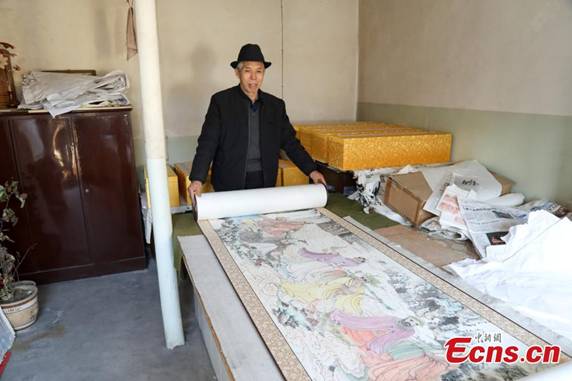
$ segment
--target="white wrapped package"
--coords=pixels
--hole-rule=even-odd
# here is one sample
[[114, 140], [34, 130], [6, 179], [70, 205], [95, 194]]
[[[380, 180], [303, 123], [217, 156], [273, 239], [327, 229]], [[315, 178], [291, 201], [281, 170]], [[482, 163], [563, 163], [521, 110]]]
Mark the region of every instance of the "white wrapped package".
[[327, 192], [325, 187], [321, 184], [306, 185], [233, 191], [206, 193], [199, 197], [195, 198], [194, 207], [195, 219], [199, 220], [262, 214], [282, 212], [321, 207], [325, 206], [327, 202]]

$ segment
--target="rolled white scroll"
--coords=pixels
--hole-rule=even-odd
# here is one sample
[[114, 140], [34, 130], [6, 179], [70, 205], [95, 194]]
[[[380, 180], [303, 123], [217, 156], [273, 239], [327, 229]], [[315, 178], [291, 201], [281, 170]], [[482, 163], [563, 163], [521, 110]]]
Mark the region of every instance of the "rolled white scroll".
[[321, 184], [305, 185], [233, 191], [208, 193], [195, 198], [194, 209], [195, 219], [199, 220], [262, 214], [298, 210], [325, 206], [327, 202], [327, 192], [325, 187]]

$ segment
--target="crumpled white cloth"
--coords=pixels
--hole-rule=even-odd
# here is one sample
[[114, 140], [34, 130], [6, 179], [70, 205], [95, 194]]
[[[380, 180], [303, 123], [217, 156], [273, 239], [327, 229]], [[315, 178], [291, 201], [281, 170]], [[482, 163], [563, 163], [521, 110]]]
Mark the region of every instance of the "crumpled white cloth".
[[35, 109], [46, 108], [53, 117], [81, 107], [88, 107], [117, 106], [128, 105], [129, 101], [124, 93], [129, 87], [129, 82], [125, 73], [121, 71], [114, 71], [102, 76], [92, 76], [80, 74], [53, 73], [33, 71], [24, 76], [22, 84], [24, 102], [18, 108]]
[[383, 201], [386, 183], [389, 176], [393, 174], [401, 174], [413, 172], [417, 170], [414, 166], [409, 165], [402, 168], [384, 168], [354, 171], [354, 177], [356, 180], [357, 190], [347, 198], [358, 201], [363, 207], [364, 213], [368, 214], [373, 211], [405, 226], [412, 226], [408, 220], [385, 205]]
[[493, 251], [487, 251], [487, 258], [479, 261], [468, 259], [451, 264], [448, 268], [461, 277], [465, 282], [482, 292], [507, 302], [511, 307], [555, 332], [572, 340], [572, 221], [566, 217], [561, 219], [544, 210], [530, 212], [527, 223], [511, 227], [509, 234], [503, 238], [508, 244], [495, 247]]

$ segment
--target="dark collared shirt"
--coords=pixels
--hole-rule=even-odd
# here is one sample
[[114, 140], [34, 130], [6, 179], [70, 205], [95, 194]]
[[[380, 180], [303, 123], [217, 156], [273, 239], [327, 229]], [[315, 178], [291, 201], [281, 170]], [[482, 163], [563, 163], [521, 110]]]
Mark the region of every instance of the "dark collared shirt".
[[247, 102], [248, 112], [248, 123], [249, 137], [247, 154], [246, 172], [253, 172], [262, 171], [260, 145], [260, 110], [262, 106], [259, 98], [253, 103], [245, 94], [245, 98]]

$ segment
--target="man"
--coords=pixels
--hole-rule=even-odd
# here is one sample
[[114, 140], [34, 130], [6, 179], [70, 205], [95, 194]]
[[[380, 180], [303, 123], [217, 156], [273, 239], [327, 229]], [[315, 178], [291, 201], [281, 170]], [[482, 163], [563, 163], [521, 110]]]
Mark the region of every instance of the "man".
[[280, 149], [284, 149], [290, 159], [315, 183], [325, 183], [324, 176], [316, 170], [316, 164], [295, 137], [295, 132], [286, 113], [284, 101], [260, 90], [266, 71], [272, 62], [266, 62], [258, 44], [246, 44], [240, 50], [237, 60], [231, 63], [239, 80], [239, 85], [219, 92], [212, 96], [199, 139], [190, 176], [191, 183], [188, 190], [191, 196], [199, 196], [212, 161], [212, 185], [216, 191], [224, 191], [275, 186], [276, 181]]

